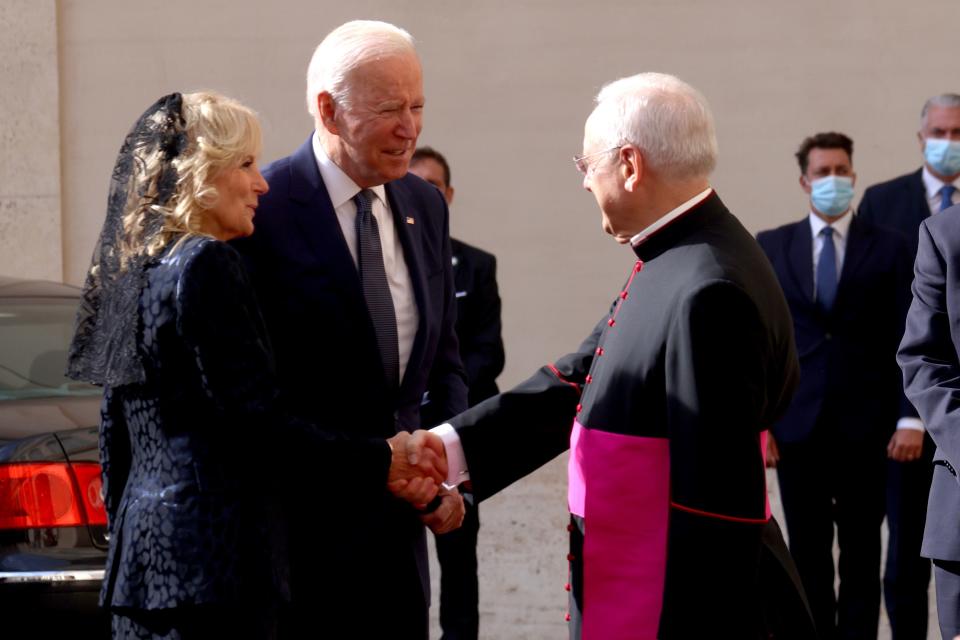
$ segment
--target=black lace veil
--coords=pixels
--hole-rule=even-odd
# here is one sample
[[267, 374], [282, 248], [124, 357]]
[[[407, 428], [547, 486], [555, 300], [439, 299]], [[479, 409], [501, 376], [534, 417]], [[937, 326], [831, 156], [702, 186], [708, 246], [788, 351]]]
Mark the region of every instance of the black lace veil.
[[[143, 113], [125, 138], [112, 173], [105, 220], [85, 283], [74, 336], [69, 349], [67, 375], [71, 378], [101, 385], [115, 386], [144, 381], [145, 373], [137, 349], [137, 333], [139, 325], [139, 300], [144, 281], [144, 270], [152, 258], [145, 249], [164, 229], [164, 216], [160, 209], [169, 203], [177, 188], [177, 171], [172, 162], [186, 147], [181, 93], [174, 93], [161, 98]], [[135, 207], [145, 203], [149, 205], [137, 228], [128, 231], [123, 218]]]

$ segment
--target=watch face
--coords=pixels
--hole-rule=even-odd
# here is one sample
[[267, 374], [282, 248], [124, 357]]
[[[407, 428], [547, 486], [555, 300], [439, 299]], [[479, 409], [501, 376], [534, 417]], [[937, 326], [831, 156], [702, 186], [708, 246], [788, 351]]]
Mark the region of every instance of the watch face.
[[452, 256], [451, 262], [452, 264], [452, 266], [456, 267], [457, 266], [459, 262], [459, 258], [456, 256]]

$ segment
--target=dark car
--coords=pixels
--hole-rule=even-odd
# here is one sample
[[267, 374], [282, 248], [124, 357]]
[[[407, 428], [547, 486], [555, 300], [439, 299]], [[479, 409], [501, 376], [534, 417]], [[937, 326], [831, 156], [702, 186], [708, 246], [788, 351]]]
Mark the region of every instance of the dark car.
[[[109, 618], [97, 605], [108, 543], [97, 443], [101, 389], [64, 378], [67, 348], [72, 335], [80, 293], [77, 288], [57, 283], [0, 278], [0, 629], [4, 638], [45, 638], [50, 637], [109, 638]], [[20, 635], [8, 634], [12, 628], [21, 631]]]

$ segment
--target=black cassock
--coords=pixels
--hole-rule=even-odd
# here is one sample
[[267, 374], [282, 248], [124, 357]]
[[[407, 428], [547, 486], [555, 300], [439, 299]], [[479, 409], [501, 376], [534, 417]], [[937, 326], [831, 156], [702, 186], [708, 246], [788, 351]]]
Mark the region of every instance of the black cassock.
[[721, 637], [734, 638], [810, 637], [806, 608], [789, 573], [792, 566], [775, 523], [768, 516], [761, 435], [786, 408], [799, 376], [790, 313], [769, 262], [750, 235], [712, 192], [634, 247], [638, 258], [617, 300], [577, 350], [546, 366], [516, 388], [488, 400], [451, 421], [461, 439], [474, 490], [481, 499], [499, 491], [570, 447], [571, 567], [576, 636], [592, 639]]

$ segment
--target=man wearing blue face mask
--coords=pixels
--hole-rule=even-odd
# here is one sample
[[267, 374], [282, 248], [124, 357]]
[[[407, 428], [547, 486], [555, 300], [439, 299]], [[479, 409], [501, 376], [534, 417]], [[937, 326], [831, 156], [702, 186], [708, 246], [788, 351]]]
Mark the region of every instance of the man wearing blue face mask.
[[[887, 519], [890, 535], [884, 579], [884, 594], [893, 640], [907, 640], [926, 637], [928, 614], [927, 594], [931, 570], [929, 561], [920, 555], [927, 504], [927, 497], [933, 472], [932, 458], [934, 447], [919, 418], [901, 421], [889, 444]], [[918, 137], [925, 164], [921, 169], [866, 189], [858, 214], [865, 220], [900, 230], [908, 239], [908, 254], [911, 265], [916, 257], [919, 225], [928, 217], [960, 201], [960, 94], [943, 94], [928, 99], [922, 109]]]
[[[904, 291], [910, 275], [906, 241], [899, 233], [873, 225], [854, 215], [851, 207], [856, 177], [852, 164], [853, 143], [845, 134], [819, 133], [804, 140], [796, 154], [801, 172], [799, 185], [809, 197], [810, 212], [803, 220], [758, 234], [758, 240], [773, 265], [792, 314], [801, 369], [800, 385], [788, 410], [773, 426], [767, 462], [777, 468], [791, 551], [804, 585], [820, 638], [877, 638], [880, 600], [880, 530], [884, 513], [886, 446], [900, 416], [917, 414], [904, 396], [895, 357], [909, 300]], [[835, 523], [840, 547], [840, 593], [834, 593], [835, 572], [832, 552]]]

